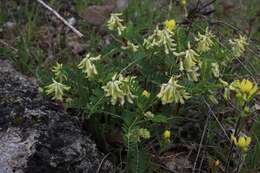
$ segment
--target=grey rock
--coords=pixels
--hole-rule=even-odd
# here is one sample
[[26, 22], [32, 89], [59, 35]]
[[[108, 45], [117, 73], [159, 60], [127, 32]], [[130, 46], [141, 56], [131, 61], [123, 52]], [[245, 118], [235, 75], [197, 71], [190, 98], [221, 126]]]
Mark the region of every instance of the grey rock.
[[107, 173], [112, 172], [112, 165], [108, 160], [101, 161], [104, 156], [98, 152], [95, 143], [91, 141], [81, 129], [77, 118], [67, 115], [59, 105], [45, 99], [39, 94], [37, 83], [17, 72], [8, 61], [0, 59], [0, 173], [84, 173], [95, 173], [101, 164], [99, 173]]

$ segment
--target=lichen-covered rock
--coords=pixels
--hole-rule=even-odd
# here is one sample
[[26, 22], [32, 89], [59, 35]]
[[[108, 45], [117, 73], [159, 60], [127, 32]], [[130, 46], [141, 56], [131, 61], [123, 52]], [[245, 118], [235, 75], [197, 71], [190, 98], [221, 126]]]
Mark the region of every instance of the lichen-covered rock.
[[37, 84], [28, 78], [15, 71], [8, 61], [0, 59], [0, 173], [84, 173], [95, 173], [99, 168], [99, 172], [107, 173], [112, 172], [112, 165], [108, 160], [102, 161], [102, 155], [98, 152], [94, 143], [84, 134], [79, 125], [79, 121], [74, 117], [69, 116], [63, 111], [61, 107], [54, 103], [42, 98], [38, 91]]

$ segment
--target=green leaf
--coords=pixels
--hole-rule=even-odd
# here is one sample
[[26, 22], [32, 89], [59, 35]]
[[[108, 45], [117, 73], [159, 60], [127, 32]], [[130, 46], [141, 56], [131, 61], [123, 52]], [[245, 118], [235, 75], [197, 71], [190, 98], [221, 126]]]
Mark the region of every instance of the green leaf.
[[168, 117], [167, 117], [163, 115], [159, 115], [161, 114], [157, 115], [156, 115], [152, 118], [151, 119], [152, 122], [157, 123], [167, 123], [168, 121]]

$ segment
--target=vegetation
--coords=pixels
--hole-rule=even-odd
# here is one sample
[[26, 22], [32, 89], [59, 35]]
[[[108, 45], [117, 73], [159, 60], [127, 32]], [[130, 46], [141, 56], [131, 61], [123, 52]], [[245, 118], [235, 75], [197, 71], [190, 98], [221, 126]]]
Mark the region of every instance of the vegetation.
[[[55, 46], [47, 46], [52, 55], [48, 54], [40, 37], [44, 36], [39, 25], [46, 28], [46, 21], [39, 11], [40, 6], [36, 3], [5, 3], [5, 6], [21, 5], [22, 9], [12, 13], [5, 10], [1, 11], [0, 18], [0, 25], [5, 24], [10, 14], [18, 19], [21, 15], [27, 18], [17, 22], [17, 26], [23, 26], [24, 34], [18, 34], [20, 30], [7, 31], [3, 30], [0, 32], [16, 37], [15, 42], [5, 43], [0, 55], [10, 57], [21, 71], [27, 74], [36, 76], [40, 83], [40, 91], [63, 106], [73, 116], [79, 116], [83, 126], [92, 136], [101, 150], [105, 153], [109, 153], [109, 158], [114, 164], [117, 172], [141, 173], [150, 172], [254, 172], [260, 171], [259, 162], [260, 155], [259, 106], [257, 102], [260, 63], [259, 58], [259, 33], [253, 28], [246, 32], [234, 25], [227, 23], [224, 16], [225, 12], [220, 10], [220, 4], [209, 3], [204, 7], [195, 3], [183, 1], [178, 2], [172, 1], [165, 3], [163, 10], [157, 10], [161, 4], [156, 5], [149, 0], [132, 0], [122, 12], [113, 12], [99, 31], [97, 27], [80, 20], [79, 29], [83, 31], [84, 36], [83, 40], [76, 39], [76, 43], [88, 42], [84, 52], [73, 52], [67, 45], [69, 32], [63, 27], [54, 35], [47, 33], [47, 39], [55, 39]], [[67, 5], [79, 13], [92, 3], [102, 5], [102, 1], [75, 0]], [[60, 11], [64, 10], [61, 1], [52, 0], [48, 3]], [[239, 5], [250, 10], [258, 2], [254, 0], [250, 3]], [[205, 13], [205, 8], [208, 8], [215, 4], [215, 14], [209, 14], [211, 9]], [[247, 16], [253, 18], [256, 14], [258, 9], [254, 9], [255, 13], [251, 10], [249, 14], [245, 9]], [[69, 42], [75, 45], [75, 40], [69, 37]], [[237, 15], [235, 21], [239, 19]]]

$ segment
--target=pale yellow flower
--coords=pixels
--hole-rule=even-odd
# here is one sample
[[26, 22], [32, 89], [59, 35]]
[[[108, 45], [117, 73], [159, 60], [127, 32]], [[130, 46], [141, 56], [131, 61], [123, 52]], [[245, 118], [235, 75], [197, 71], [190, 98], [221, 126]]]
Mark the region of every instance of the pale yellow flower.
[[246, 48], [246, 47], [248, 44], [246, 36], [239, 35], [239, 38], [236, 38], [232, 40], [229, 40], [230, 43], [232, 47], [232, 51], [234, 56], [236, 57], [240, 57], [245, 52]]
[[140, 47], [136, 45], [129, 41], [127, 41], [127, 45], [125, 46], [120, 47], [124, 50], [129, 50], [133, 52], [137, 52], [139, 48]]
[[212, 73], [215, 78], [219, 78], [220, 76], [219, 64], [217, 63], [211, 63], [211, 69]]
[[144, 96], [147, 98], [151, 97], [150, 96], [150, 93], [146, 90], [144, 90], [142, 94]]
[[240, 137], [236, 138], [233, 133], [231, 136], [231, 140], [234, 142], [235, 146], [243, 152], [247, 152], [249, 148], [249, 146], [251, 142], [251, 137], [245, 136], [238, 136]]
[[87, 74], [86, 75], [86, 78], [92, 78], [99, 73], [97, 71], [95, 65], [95, 64], [92, 62], [100, 60], [101, 56], [101, 55], [95, 57], [91, 57], [90, 53], [88, 53], [84, 59], [79, 63], [78, 68], [81, 69], [82, 69], [83, 73]]
[[163, 137], [165, 140], [169, 140], [171, 137], [171, 131], [167, 130], [166, 129], [163, 133]]
[[61, 64], [57, 62], [56, 65], [53, 66], [52, 70], [53, 74], [54, 72], [55, 78], [59, 80], [59, 82], [62, 82], [63, 80], [67, 80], [67, 78], [66, 74], [63, 69], [63, 64]]
[[190, 97], [189, 93], [186, 92], [183, 86], [179, 85], [177, 80], [173, 77], [172, 76], [168, 82], [169, 83], [162, 84], [161, 87], [159, 94], [156, 96], [159, 97], [161, 99], [162, 103], [163, 104], [172, 103], [172, 102], [184, 104], [184, 101]]
[[120, 16], [122, 16], [122, 13], [112, 13], [110, 17], [110, 18], [107, 23], [108, 29], [113, 31], [116, 30], [119, 36], [120, 34], [121, 36], [122, 32], [127, 28], [122, 24], [123, 20], [124, 19], [120, 19]]
[[154, 118], [154, 114], [150, 111], [147, 111], [144, 115], [145, 117], [150, 118]]
[[216, 167], [220, 166], [220, 161], [218, 160], [216, 160], [214, 164], [215, 168]]
[[160, 30], [158, 26], [157, 26], [155, 30], [154, 30], [152, 35], [151, 35], [146, 39], [144, 39], [144, 43], [143, 44], [146, 49], [160, 48], [164, 48], [165, 55], [166, 54], [170, 54], [170, 53], [175, 51], [176, 49], [175, 50], [176, 45], [173, 36], [174, 36], [173, 32], [170, 32], [167, 30], [166, 29]]
[[136, 96], [132, 94], [130, 87], [130, 83], [136, 78], [132, 76], [130, 76], [124, 77], [124, 76], [120, 74], [119, 77], [119, 81], [121, 81], [121, 83], [122, 83], [120, 87], [122, 90], [128, 102], [132, 104], [133, 103], [133, 99], [137, 97]]
[[197, 58], [199, 55], [191, 48], [190, 43], [189, 41], [188, 44], [188, 49], [186, 51], [178, 53], [175, 52], [174, 55], [176, 55], [178, 59], [180, 66], [179, 68], [181, 72], [185, 70], [189, 79], [189, 80], [198, 81], [199, 72], [198, 74], [199, 67], [198, 64], [199, 64], [199, 60]]
[[138, 131], [138, 133], [139, 137], [145, 139], [149, 139], [150, 137], [150, 131], [148, 129], [144, 128], [140, 128]]
[[70, 88], [70, 87], [58, 82], [53, 79], [52, 78], [53, 83], [45, 87], [47, 95], [53, 95], [52, 99], [55, 100], [63, 101], [61, 100], [63, 100], [64, 92], [64, 91], [68, 91]]
[[106, 92], [106, 96], [108, 97], [111, 96], [111, 101], [112, 105], [115, 105], [119, 100], [119, 102], [122, 106], [125, 102], [125, 97], [129, 103], [133, 103], [133, 100], [136, 96], [132, 94], [131, 90], [130, 89], [130, 82], [135, 78], [133, 77], [127, 76], [129, 77], [123, 77], [120, 73], [120, 75], [115, 74], [112, 78], [112, 81], [110, 81], [104, 86], [101, 88]]
[[253, 97], [258, 91], [258, 87], [257, 84], [252, 83], [250, 80], [244, 79], [242, 81], [238, 80], [235, 80], [235, 81], [231, 83], [230, 88], [232, 90], [236, 92], [236, 96], [240, 99], [244, 101], [250, 101]]
[[204, 34], [198, 33], [198, 36], [194, 39], [198, 42], [197, 45], [197, 51], [200, 52], [205, 52], [209, 50], [211, 50], [209, 49], [213, 46], [214, 42], [212, 40], [214, 37], [213, 33], [207, 29], [209, 28], [207, 27]]
[[187, 1], [185, 0], [181, 0], [180, 3], [182, 7], [183, 5], [183, 7], [187, 5]]
[[121, 88], [120, 90], [120, 84], [121, 86], [122, 82], [118, 80], [116, 80], [116, 75], [114, 75], [111, 82], [110, 80], [106, 85], [107, 86], [103, 86], [102, 89], [106, 92], [106, 96], [111, 96], [111, 101], [112, 105], [114, 105], [119, 101], [121, 105], [123, 105], [125, 101], [124, 97], [124, 93]]
[[176, 21], [173, 19], [169, 20], [166, 20], [164, 23], [164, 25], [165, 29], [171, 32], [176, 29]]

